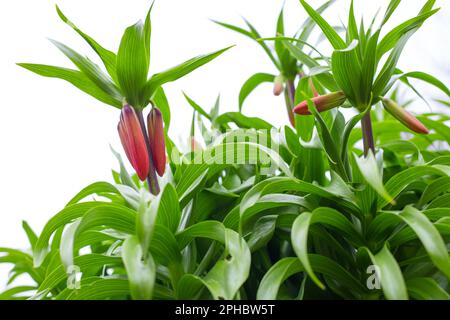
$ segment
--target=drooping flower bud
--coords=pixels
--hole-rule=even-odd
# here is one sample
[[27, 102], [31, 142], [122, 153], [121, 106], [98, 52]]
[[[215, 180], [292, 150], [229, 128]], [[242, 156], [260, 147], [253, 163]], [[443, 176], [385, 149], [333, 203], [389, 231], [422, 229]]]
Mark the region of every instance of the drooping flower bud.
[[388, 112], [394, 117], [411, 130], [417, 133], [422, 134], [428, 134], [429, 130], [415, 117], [400, 106], [394, 101], [388, 98], [383, 98], [382, 101], [383, 105], [387, 112]]
[[[329, 110], [341, 106], [345, 102], [346, 98], [345, 94], [341, 91], [338, 91], [324, 95], [318, 96], [311, 99], [311, 100], [315, 105], [318, 111], [321, 112]], [[308, 104], [306, 100], [298, 104], [295, 108], [294, 106], [293, 112], [302, 115], [309, 115], [311, 114], [308, 108]]]
[[127, 104], [122, 109], [120, 119], [118, 126], [118, 130], [121, 141], [127, 157], [137, 174], [140, 180], [143, 181], [147, 178], [149, 171], [149, 156], [143, 132], [139, 120], [135, 111], [132, 107]]
[[284, 78], [282, 75], [278, 75], [280, 76], [275, 77], [274, 81], [273, 94], [276, 96], [280, 96], [284, 89]]
[[162, 115], [159, 109], [153, 108], [150, 112], [148, 116], [147, 121], [148, 133], [153, 162], [156, 170], [159, 176], [163, 176], [165, 171], [166, 163], [166, 156], [165, 141], [163, 125], [163, 120]]

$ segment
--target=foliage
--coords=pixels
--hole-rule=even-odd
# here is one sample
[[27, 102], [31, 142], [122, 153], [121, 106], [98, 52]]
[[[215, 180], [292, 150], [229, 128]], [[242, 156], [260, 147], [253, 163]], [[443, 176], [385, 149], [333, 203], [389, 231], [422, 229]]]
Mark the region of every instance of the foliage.
[[[391, 1], [379, 27], [357, 27], [351, 5], [345, 40], [319, 15], [332, 1], [316, 11], [302, 0], [301, 4], [310, 16], [294, 39], [283, 36], [282, 17], [278, 21], [275, 54], [262, 41], [258, 41], [283, 76], [293, 67], [291, 80], [295, 87], [295, 103], [305, 100], [312, 115], [296, 115], [294, 125], [275, 128], [263, 119], [247, 117], [240, 112], [219, 113], [220, 100], [208, 111], [185, 94], [187, 102], [193, 109], [191, 137], [199, 145], [181, 152], [169, 138], [167, 145], [169, 167], [160, 181], [161, 191], [157, 196], [149, 193], [147, 184], [128, 172], [117, 153], [120, 169], [113, 172], [114, 183], [96, 182], [82, 190], [36, 234], [25, 221], [23, 226], [30, 243], [30, 252], [0, 247], [0, 262], [13, 264], [9, 283], [11, 287], [0, 295], [1, 299], [360, 299], [450, 299], [450, 138], [449, 117], [442, 113], [423, 113], [416, 117], [431, 130], [428, 135], [417, 135], [382, 108], [379, 97], [388, 95], [405, 108], [408, 104], [399, 94], [399, 82], [412, 88], [409, 78], [421, 79], [449, 93], [443, 82], [423, 73], [401, 73], [395, 67], [406, 40], [434, 11], [434, 1], [427, 1], [420, 14], [395, 28], [379, 41], [380, 29], [392, 15], [401, 1]], [[50, 67], [23, 66], [44, 75], [54, 75], [79, 84], [83, 90], [101, 100], [119, 103], [123, 94], [145, 108], [148, 96], [162, 110], [169, 110], [167, 100], [158, 95], [159, 86], [183, 73], [170, 71], [148, 79], [142, 75], [139, 84], [127, 81], [127, 75], [120, 75], [119, 58], [102, 47], [78, 29], [59, 11], [61, 18], [85, 38], [102, 58], [109, 77], [91, 71], [86, 62], [70, 54], [81, 71], [64, 71]], [[361, 111], [348, 120], [338, 108], [319, 113], [312, 100], [316, 91], [324, 93], [344, 90], [350, 105]], [[335, 50], [330, 57], [303, 52], [314, 23], [318, 25]], [[364, 132], [357, 122], [370, 115], [375, 152], [364, 150], [362, 143]], [[242, 86], [246, 96], [261, 81], [276, 78], [260, 74]], [[256, 40], [262, 40], [256, 30], [249, 24], [250, 31], [219, 23]], [[35, 283], [31, 286], [13, 286], [14, 279], [27, 273]], [[125, 39], [147, 34], [146, 28], [134, 26], [126, 30]], [[137, 48], [132, 57], [141, 54], [141, 64], [147, 66], [147, 51]], [[153, 87], [154, 95], [135, 90], [137, 88]], [[381, 57], [390, 52], [384, 66], [377, 69]], [[73, 288], [77, 274], [81, 276], [80, 288]], [[167, 131], [171, 113], [163, 113]], [[210, 58], [202, 58], [186, 65], [193, 66]], [[304, 76], [296, 77], [300, 66]], [[234, 161], [222, 161], [230, 155]], [[348, 83], [360, 85], [357, 90]], [[66, 53], [71, 51], [57, 44]]]

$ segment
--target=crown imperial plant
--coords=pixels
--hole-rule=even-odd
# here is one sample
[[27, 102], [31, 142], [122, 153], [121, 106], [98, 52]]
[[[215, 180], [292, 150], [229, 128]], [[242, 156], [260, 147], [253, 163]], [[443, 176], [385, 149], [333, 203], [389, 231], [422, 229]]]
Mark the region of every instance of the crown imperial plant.
[[[117, 54], [104, 48], [80, 30], [58, 10], [60, 18], [83, 37], [100, 57], [104, 65], [99, 67], [60, 42], [52, 41], [75, 64], [76, 70], [28, 63], [20, 65], [43, 76], [62, 78], [99, 100], [117, 108], [119, 135], [128, 159], [136, 173], [128, 173], [118, 153], [120, 169], [113, 172], [114, 182], [98, 181], [88, 185], [71, 198], [65, 207], [51, 218], [37, 235], [25, 221], [23, 225], [31, 251], [0, 247], [0, 263], [12, 264], [7, 290], [0, 292], [0, 299], [58, 300], [69, 299], [163, 299], [238, 299], [347, 300], [391, 299], [450, 300], [450, 207], [450, 130], [445, 112], [423, 112], [416, 118], [404, 109], [414, 100], [402, 96], [400, 89], [414, 85], [411, 79], [424, 81], [439, 88], [450, 97], [450, 90], [436, 78], [418, 71], [403, 73], [396, 65], [406, 41], [434, 11], [435, 1], [416, 0], [425, 4], [419, 14], [388, 32], [379, 33], [401, 3], [410, 6], [412, 1], [390, 0], [384, 16], [356, 24], [351, 3], [348, 25], [330, 26], [321, 13], [335, 1], [329, 1], [315, 10], [302, 0], [302, 4], [309, 15], [292, 39], [284, 36], [283, 10], [278, 16], [275, 38], [262, 38], [248, 20], [246, 29], [219, 23], [253, 39], [261, 46], [275, 65], [274, 74], [256, 73], [245, 82], [239, 94], [239, 106], [260, 83], [273, 84], [268, 93], [283, 94], [291, 123], [278, 128], [260, 117], [248, 117], [240, 111], [220, 112], [220, 94], [208, 109], [184, 94], [192, 110], [190, 133], [180, 140], [180, 149], [170, 138], [170, 105], [162, 86], [183, 76], [222, 53], [225, 49], [189, 60], [169, 70], [150, 76], [150, 18], [126, 29]], [[330, 55], [326, 56], [306, 41], [314, 26], [321, 27], [320, 40], [330, 40]], [[418, 133], [433, 132], [427, 136], [406, 134], [408, 128]], [[274, 108], [268, 104], [255, 104], [256, 110]], [[31, 286], [16, 283], [25, 274]], [[339, 110], [339, 106], [352, 108], [351, 116]], [[188, 130], [189, 122], [177, 123]], [[268, 46], [265, 41], [275, 41], [274, 46]]]

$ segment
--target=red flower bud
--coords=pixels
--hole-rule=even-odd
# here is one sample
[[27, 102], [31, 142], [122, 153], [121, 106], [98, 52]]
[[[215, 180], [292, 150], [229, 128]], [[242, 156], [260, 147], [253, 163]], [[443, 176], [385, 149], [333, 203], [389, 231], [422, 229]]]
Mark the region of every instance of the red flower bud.
[[387, 112], [388, 112], [394, 117], [411, 130], [417, 133], [422, 134], [428, 134], [429, 132], [427, 128], [415, 117], [400, 106], [393, 100], [387, 98], [383, 98], [382, 101], [383, 105]]
[[148, 133], [153, 162], [156, 170], [159, 176], [163, 176], [165, 171], [166, 163], [166, 158], [165, 141], [163, 125], [163, 120], [162, 115], [159, 109], [153, 108], [150, 112], [148, 116], [147, 121]]
[[118, 129], [119, 135], [127, 157], [137, 174], [140, 180], [143, 181], [147, 178], [149, 171], [149, 156], [143, 132], [139, 120], [135, 111], [131, 106], [125, 105], [122, 109]]
[[284, 83], [283, 78], [280, 74], [279, 76], [275, 77], [274, 81], [273, 94], [276, 96], [280, 96], [284, 89]]
[[[338, 91], [324, 95], [315, 97], [310, 100], [315, 104], [318, 111], [321, 112], [329, 110], [342, 105], [345, 102], [346, 98], [345, 94], [341, 91]], [[302, 115], [309, 115], [311, 114], [308, 108], [307, 101], [306, 100], [298, 104], [295, 108], [294, 106], [293, 112]]]

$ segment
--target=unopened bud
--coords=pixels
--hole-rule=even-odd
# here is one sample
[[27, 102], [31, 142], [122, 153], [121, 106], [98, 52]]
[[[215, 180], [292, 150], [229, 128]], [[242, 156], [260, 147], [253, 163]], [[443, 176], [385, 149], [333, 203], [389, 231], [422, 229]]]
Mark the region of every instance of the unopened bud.
[[140, 180], [143, 181], [147, 178], [149, 171], [149, 157], [144, 135], [139, 120], [135, 111], [130, 105], [126, 104], [122, 109], [118, 129], [119, 135], [127, 157], [137, 174]]
[[428, 134], [429, 130], [415, 117], [410, 113], [400, 106], [393, 100], [387, 98], [383, 98], [382, 101], [383, 105], [387, 112], [388, 112], [395, 118], [411, 130], [417, 133], [422, 134]]
[[[324, 95], [318, 96], [311, 99], [318, 111], [321, 112], [325, 111], [341, 106], [346, 100], [346, 96], [342, 91], [338, 91]], [[302, 115], [309, 115], [311, 114], [308, 108], [308, 101], [306, 100], [296, 106], [293, 110], [294, 113]]]
[[166, 156], [165, 141], [163, 125], [163, 120], [162, 115], [159, 109], [153, 108], [150, 112], [147, 119], [148, 134], [149, 138], [151, 152], [154, 165], [157, 172], [159, 176], [163, 176], [165, 171], [166, 163]]
[[280, 76], [275, 77], [274, 82], [273, 93], [276, 97], [277, 96], [281, 95], [284, 89], [284, 78], [282, 75], [278, 75]]

